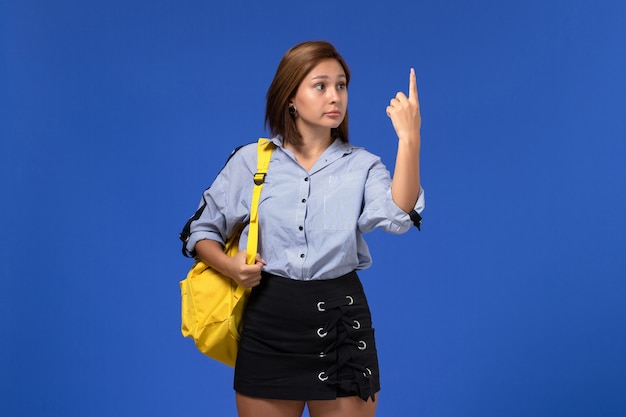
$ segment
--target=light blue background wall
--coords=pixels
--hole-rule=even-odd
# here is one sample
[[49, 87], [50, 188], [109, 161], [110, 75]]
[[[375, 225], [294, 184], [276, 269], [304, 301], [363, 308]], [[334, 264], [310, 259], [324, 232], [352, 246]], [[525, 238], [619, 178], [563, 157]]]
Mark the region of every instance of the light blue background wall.
[[409, 67], [416, 67], [423, 116], [422, 179], [428, 196], [423, 229], [398, 237], [376, 232], [368, 236], [376, 264], [361, 275], [370, 297], [379, 344], [383, 386], [378, 415], [439, 417], [626, 416], [626, 256], [626, 198], [626, 105], [626, 3], [619, 1], [495, 1], [275, 2], [19, 0], [0, 3], [0, 416], [37, 416], [235, 416], [230, 370], [203, 357], [179, 332], [179, 284], [191, 262], [180, 255], [177, 234], [232, 148], [263, 135], [264, 96], [281, 55], [293, 44], [308, 39], [332, 40], [351, 66], [350, 107], [352, 141], [380, 155], [393, 168], [396, 141], [384, 107], [397, 90], [407, 90]]

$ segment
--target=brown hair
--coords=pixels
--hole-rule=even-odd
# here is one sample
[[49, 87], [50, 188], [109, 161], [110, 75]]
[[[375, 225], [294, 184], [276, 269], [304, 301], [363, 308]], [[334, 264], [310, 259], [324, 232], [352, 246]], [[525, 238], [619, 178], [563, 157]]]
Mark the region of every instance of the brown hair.
[[[290, 100], [294, 97], [300, 84], [308, 73], [320, 62], [326, 59], [336, 59], [345, 71], [347, 88], [350, 80], [350, 72], [347, 64], [331, 43], [323, 41], [307, 41], [294, 46], [287, 51], [279, 63], [276, 73], [266, 95], [266, 103], [265, 124], [270, 128], [270, 133], [274, 136], [279, 134], [283, 136], [285, 143], [300, 144], [301, 136], [296, 127], [294, 116], [290, 115], [288, 108]], [[348, 143], [348, 114], [346, 108], [346, 114], [341, 124], [336, 128], [331, 129], [331, 137], [338, 138], [344, 142]]]

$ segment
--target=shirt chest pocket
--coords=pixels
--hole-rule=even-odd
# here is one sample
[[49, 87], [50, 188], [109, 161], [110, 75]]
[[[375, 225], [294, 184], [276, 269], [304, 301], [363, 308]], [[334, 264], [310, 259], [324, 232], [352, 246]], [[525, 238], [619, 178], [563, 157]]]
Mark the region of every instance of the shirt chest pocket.
[[357, 226], [358, 219], [362, 209], [365, 179], [363, 173], [357, 172], [338, 175], [333, 175], [328, 178], [327, 188], [324, 197], [323, 209], [324, 219], [324, 230], [354, 230]]

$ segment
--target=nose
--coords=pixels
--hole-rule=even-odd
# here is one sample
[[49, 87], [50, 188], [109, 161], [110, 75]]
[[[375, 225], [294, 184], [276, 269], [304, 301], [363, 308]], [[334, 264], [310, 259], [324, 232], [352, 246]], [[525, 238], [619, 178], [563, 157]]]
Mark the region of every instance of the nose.
[[328, 92], [329, 90], [329, 99], [331, 103], [335, 103], [340, 100], [340, 96], [338, 91], [337, 90], [337, 89], [332, 88], [327, 90]]

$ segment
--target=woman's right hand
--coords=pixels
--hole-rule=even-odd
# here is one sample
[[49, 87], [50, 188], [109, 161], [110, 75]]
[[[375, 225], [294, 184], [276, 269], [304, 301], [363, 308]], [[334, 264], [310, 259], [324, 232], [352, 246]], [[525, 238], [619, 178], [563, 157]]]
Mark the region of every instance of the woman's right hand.
[[246, 251], [244, 250], [239, 252], [234, 256], [229, 258], [226, 268], [226, 275], [230, 276], [237, 284], [242, 286], [245, 288], [251, 288], [260, 284], [262, 268], [266, 263], [257, 252], [254, 264], [246, 264]]
[[238, 284], [246, 288], [250, 288], [259, 285], [261, 278], [261, 272], [262, 268], [266, 263], [258, 253], [256, 255], [255, 264], [246, 264], [246, 250], [238, 252], [235, 256], [231, 257], [225, 254], [223, 248], [219, 242], [211, 240], [199, 240], [195, 246], [195, 250], [200, 259], [206, 264], [232, 279]]

